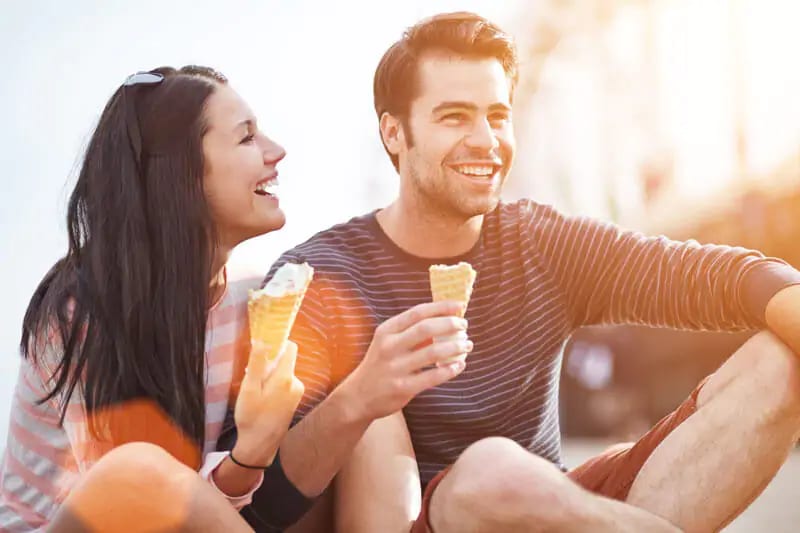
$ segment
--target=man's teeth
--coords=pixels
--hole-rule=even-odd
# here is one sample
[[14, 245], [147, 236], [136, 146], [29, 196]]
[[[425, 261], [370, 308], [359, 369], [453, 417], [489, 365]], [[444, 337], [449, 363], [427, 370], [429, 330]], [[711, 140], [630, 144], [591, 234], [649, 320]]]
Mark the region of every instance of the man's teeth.
[[272, 195], [274, 196], [277, 195], [279, 182], [276, 180], [269, 180], [271, 181], [259, 183], [256, 188], [256, 192]]
[[483, 177], [487, 177], [492, 176], [495, 172], [495, 167], [491, 165], [458, 165], [454, 167], [459, 173], [467, 175]]

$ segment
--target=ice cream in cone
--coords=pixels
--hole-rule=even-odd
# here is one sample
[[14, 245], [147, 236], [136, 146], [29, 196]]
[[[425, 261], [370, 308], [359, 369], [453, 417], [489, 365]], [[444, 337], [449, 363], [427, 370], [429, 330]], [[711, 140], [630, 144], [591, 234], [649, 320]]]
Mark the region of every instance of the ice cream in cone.
[[[471, 296], [476, 273], [470, 264], [465, 262], [460, 262], [455, 265], [430, 265], [429, 274], [433, 302], [444, 301], [456, 301], [462, 304], [458, 315], [463, 318], [465, 314]], [[447, 362], [465, 359], [467, 354], [463, 353]], [[437, 342], [451, 340], [451, 337], [433, 339]]]
[[286, 263], [280, 267], [263, 289], [249, 291], [248, 310], [251, 342], [260, 344], [267, 350], [267, 359], [272, 361], [281, 353], [284, 344], [288, 338], [306, 291], [313, 277], [313, 268], [306, 263], [300, 264]]

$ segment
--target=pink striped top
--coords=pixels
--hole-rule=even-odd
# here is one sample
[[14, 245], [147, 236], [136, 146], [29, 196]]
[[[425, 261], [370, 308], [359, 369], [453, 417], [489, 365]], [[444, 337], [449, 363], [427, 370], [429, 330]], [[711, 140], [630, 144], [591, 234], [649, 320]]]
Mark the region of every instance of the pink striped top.
[[[93, 460], [85, 452], [91, 439], [88, 435], [86, 421], [79, 394], [74, 394], [70, 401], [63, 426], [59, 424], [59, 408], [56, 399], [38, 406], [37, 400], [43, 397], [47, 390], [44, 384], [48, 372], [27, 360], [22, 360], [12, 403], [7, 446], [0, 465], [0, 532], [28, 532], [44, 527], [82, 475], [106, 449], [92, 454]], [[224, 459], [224, 454], [213, 453], [228, 409], [233, 407], [235, 401], [232, 383], [245, 364], [249, 346], [246, 302], [248, 289], [257, 287], [263, 278], [230, 274], [223, 298], [209, 312], [206, 334], [206, 425], [201, 474], [209, 480], [210, 472]], [[251, 494], [236, 498], [229, 498], [234, 506], [240, 507], [249, 502]], [[57, 361], [60, 354], [46, 351], [42, 360]]]

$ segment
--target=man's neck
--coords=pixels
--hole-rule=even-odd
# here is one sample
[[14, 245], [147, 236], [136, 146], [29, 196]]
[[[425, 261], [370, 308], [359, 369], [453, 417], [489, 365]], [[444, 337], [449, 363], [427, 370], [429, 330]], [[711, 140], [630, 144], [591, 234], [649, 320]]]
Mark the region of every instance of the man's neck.
[[388, 237], [403, 250], [415, 256], [426, 258], [442, 258], [459, 256], [468, 252], [479, 239], [483, 218], [482, 214], [468, 219], [446, 216], [443, 212], [436, 213], [407, 201], [401, 197], [377, 213], [376, 217], [379, 224]]

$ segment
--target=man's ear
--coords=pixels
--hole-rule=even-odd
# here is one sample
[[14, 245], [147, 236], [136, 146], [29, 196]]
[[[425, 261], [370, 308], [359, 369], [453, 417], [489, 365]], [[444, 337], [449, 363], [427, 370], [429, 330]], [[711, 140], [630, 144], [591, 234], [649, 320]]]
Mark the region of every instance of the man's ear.
[[383, 142], [390, 154], [397, 156], [405, 145], [405, 137], [401, 121], [396, 117], [385, 111], [381, 116], [380, 121], [380, 131]]

